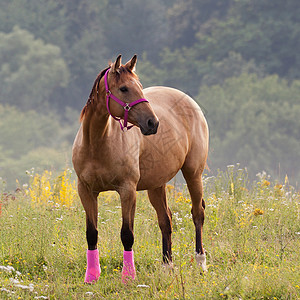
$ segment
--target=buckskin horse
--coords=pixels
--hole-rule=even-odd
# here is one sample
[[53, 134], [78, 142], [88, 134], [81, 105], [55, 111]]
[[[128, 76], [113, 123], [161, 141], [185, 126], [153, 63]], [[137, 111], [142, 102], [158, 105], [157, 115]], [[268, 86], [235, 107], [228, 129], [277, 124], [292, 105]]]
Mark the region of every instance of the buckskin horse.
[[204, 211], [205, 205], [203, 197], [202, 173], [205, 167], [208, 153], [208, 126], [202, 111], [193, 99], [179, 90], [160, 86], [143, 89], [138, 77], [135, 73], [135, 68], [137, 59], [136, 55], [123, 66], [120, 54], [114, 63], [99, 73], [95, 81], [88, 100], [81, 113], [81, 125], [74, 142], [72, 160], [78, 179], [78, 191], [81, 201], [86, 213], [86, 236], [88, 245], [87, 256], [87, 267], [85, 277], [85, 283], [92, 283], [98, 280], [101, 272], [97, 242], [98, 237], [97, 224], [97, 197], [100, 192], [110, 190], [117, 191], [120, 195], [122, 215], [121, 240], [124, 248], [122, 275], [122, 283], [134, 279], [136, 275], [133, 250], [134, 236], [133, 232], [137, 190], [147, 190], [150, 201], [156, 211], [162, 236], [163, 262], [168, 265], [172, 265], [172, 251], [171, 247], [172, 217], [167, 201], [165, 188], [167, 182], [173, 178], [180, 169], [186, 181], [192, 202], [192, 207], [191, 211], [196, 233], [196, 262], [206, 271], [206, 258], [202, 243], [202, 231], [204, 220]]

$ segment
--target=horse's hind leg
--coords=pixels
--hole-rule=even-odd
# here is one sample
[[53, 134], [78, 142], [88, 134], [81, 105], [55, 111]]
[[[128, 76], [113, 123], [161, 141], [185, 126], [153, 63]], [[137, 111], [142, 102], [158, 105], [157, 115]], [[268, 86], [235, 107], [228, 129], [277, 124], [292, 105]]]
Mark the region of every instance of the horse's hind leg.
[[195, 226], [196, 240], [196, 260], [198, 264], [202, 267], [203, 271], [206, 271], [206, 257], [204, 251], [202, 240], [203, 234], [203, 228], [205, 213], [204, 215], [205, 204], [203, 198], [203, 189], [202, 176], [202, 172], [197, 172], [189, 170], [183, 167], [182, 170], [184, 176], [189, 190], [192, 202], [192, 210], [191, 210], [193, 221]]
[[163, 186], [152, 190], [148, 190], [148, 195], [151, 203], [155, 209], [157, 214], [159, 226], [161, 230], [162, 234], [163, 254], [163, 259], [164, 263], [168, 263], [168, 264], [172, 262], [171, 238], [172, 228], [172, 215], [167, 203], [165, 185]]
[[86, 213], [86, 236], [88, 245], [87, 256], [87, 267], [85, 277], [85, 283], [92, 283], [98, 280], [100, 275], [101, 271], [99, 263], [99, 253], [97, 247], [98, 232], [97, 229], [97, 217], [98, 213], [97, 200], [97, 195], [91, 192], [84, 184], [79, 181], [78, 184], [78, 192], [82, 203]]

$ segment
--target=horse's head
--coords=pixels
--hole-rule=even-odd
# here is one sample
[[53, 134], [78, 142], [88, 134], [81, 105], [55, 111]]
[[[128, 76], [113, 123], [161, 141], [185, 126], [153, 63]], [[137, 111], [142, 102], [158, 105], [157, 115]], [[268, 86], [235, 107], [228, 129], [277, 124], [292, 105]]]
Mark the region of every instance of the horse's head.
[[142, 87], [137, 75], [134, 73], [137, 57], [135, 54], [125, 65], [121, 65], [121, 55], [119, 55], [115, 62], [111, 66], [104, 77], [105, 85], [106, 83], [107, 101], [107, 108], [112, 117], [124, 119], [124, 127], [126, 128], [127, 120], [141, 129], [142, 134], [147, 135], [156, 134], [159, 122], [157, 117], [148, 101], [144, 97]]

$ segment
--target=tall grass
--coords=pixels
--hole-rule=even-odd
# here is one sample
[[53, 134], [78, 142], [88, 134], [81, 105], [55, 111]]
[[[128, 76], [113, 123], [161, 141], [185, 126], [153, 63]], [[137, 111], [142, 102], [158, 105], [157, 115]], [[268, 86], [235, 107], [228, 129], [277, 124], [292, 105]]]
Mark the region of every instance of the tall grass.
[[204, 176], [206, 215], [204, 231], [204, 245], [207, 253], [208, 270], [204, 275], [194, 262], [194, 228], [190, 213], [191, 203], [187, 188], [168, 185], [167, 192], [170, 206], [173, 213], [173, 243], [174, 271], [167, 271], [162, 266], [161, 235], [154, 210], [149, 203], [145, 192], [139, 192], [137, 196], [137, 210], [135, 222], [135, 242], [134, 247], [137, 272], [137, 281], [125, 286], [121, 282], [122, 253], [123, 249], [120, 238], [121, 214], [119, 197], [112, 192], [102, 193], [99, 197], [99, 244], [100, 260], [102, 271], [100, 279], [95, 285], [85, 285], [83, 282], [86, 264], [85, 215], [76, 192], [75, 182], [71, 178], [71, 171], [67, 170], [57, 177], [48, 172], [41, 174], [31, 174], [31, 185], [20, 188], [14, 195], [7, 194], [2, 187], [0, 197], [1, 208], [0, 223], [0, 299], [182, 299], [300, 299], [300, 195], [288, 183], [288, 178], [282, 183], [271, 181], [266, 174], [259, 174], [257, 182], [249, 183], [246, 172], [236, 166], [229, 166], [227, 172], [221, 172], [215, 177]]

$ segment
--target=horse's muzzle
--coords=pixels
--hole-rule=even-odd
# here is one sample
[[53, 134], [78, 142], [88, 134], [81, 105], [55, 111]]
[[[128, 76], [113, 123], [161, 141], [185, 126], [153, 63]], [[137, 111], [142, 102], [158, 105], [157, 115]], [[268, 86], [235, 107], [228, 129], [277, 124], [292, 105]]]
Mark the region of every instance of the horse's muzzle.
[[149, 118], [145, 125], [144, 126], [140, 125], [140, 129], [143, 135], [148, 135], [155, 134], [157, 133], [157, 129], [159, 125], [159, 121], [155, 118]]

